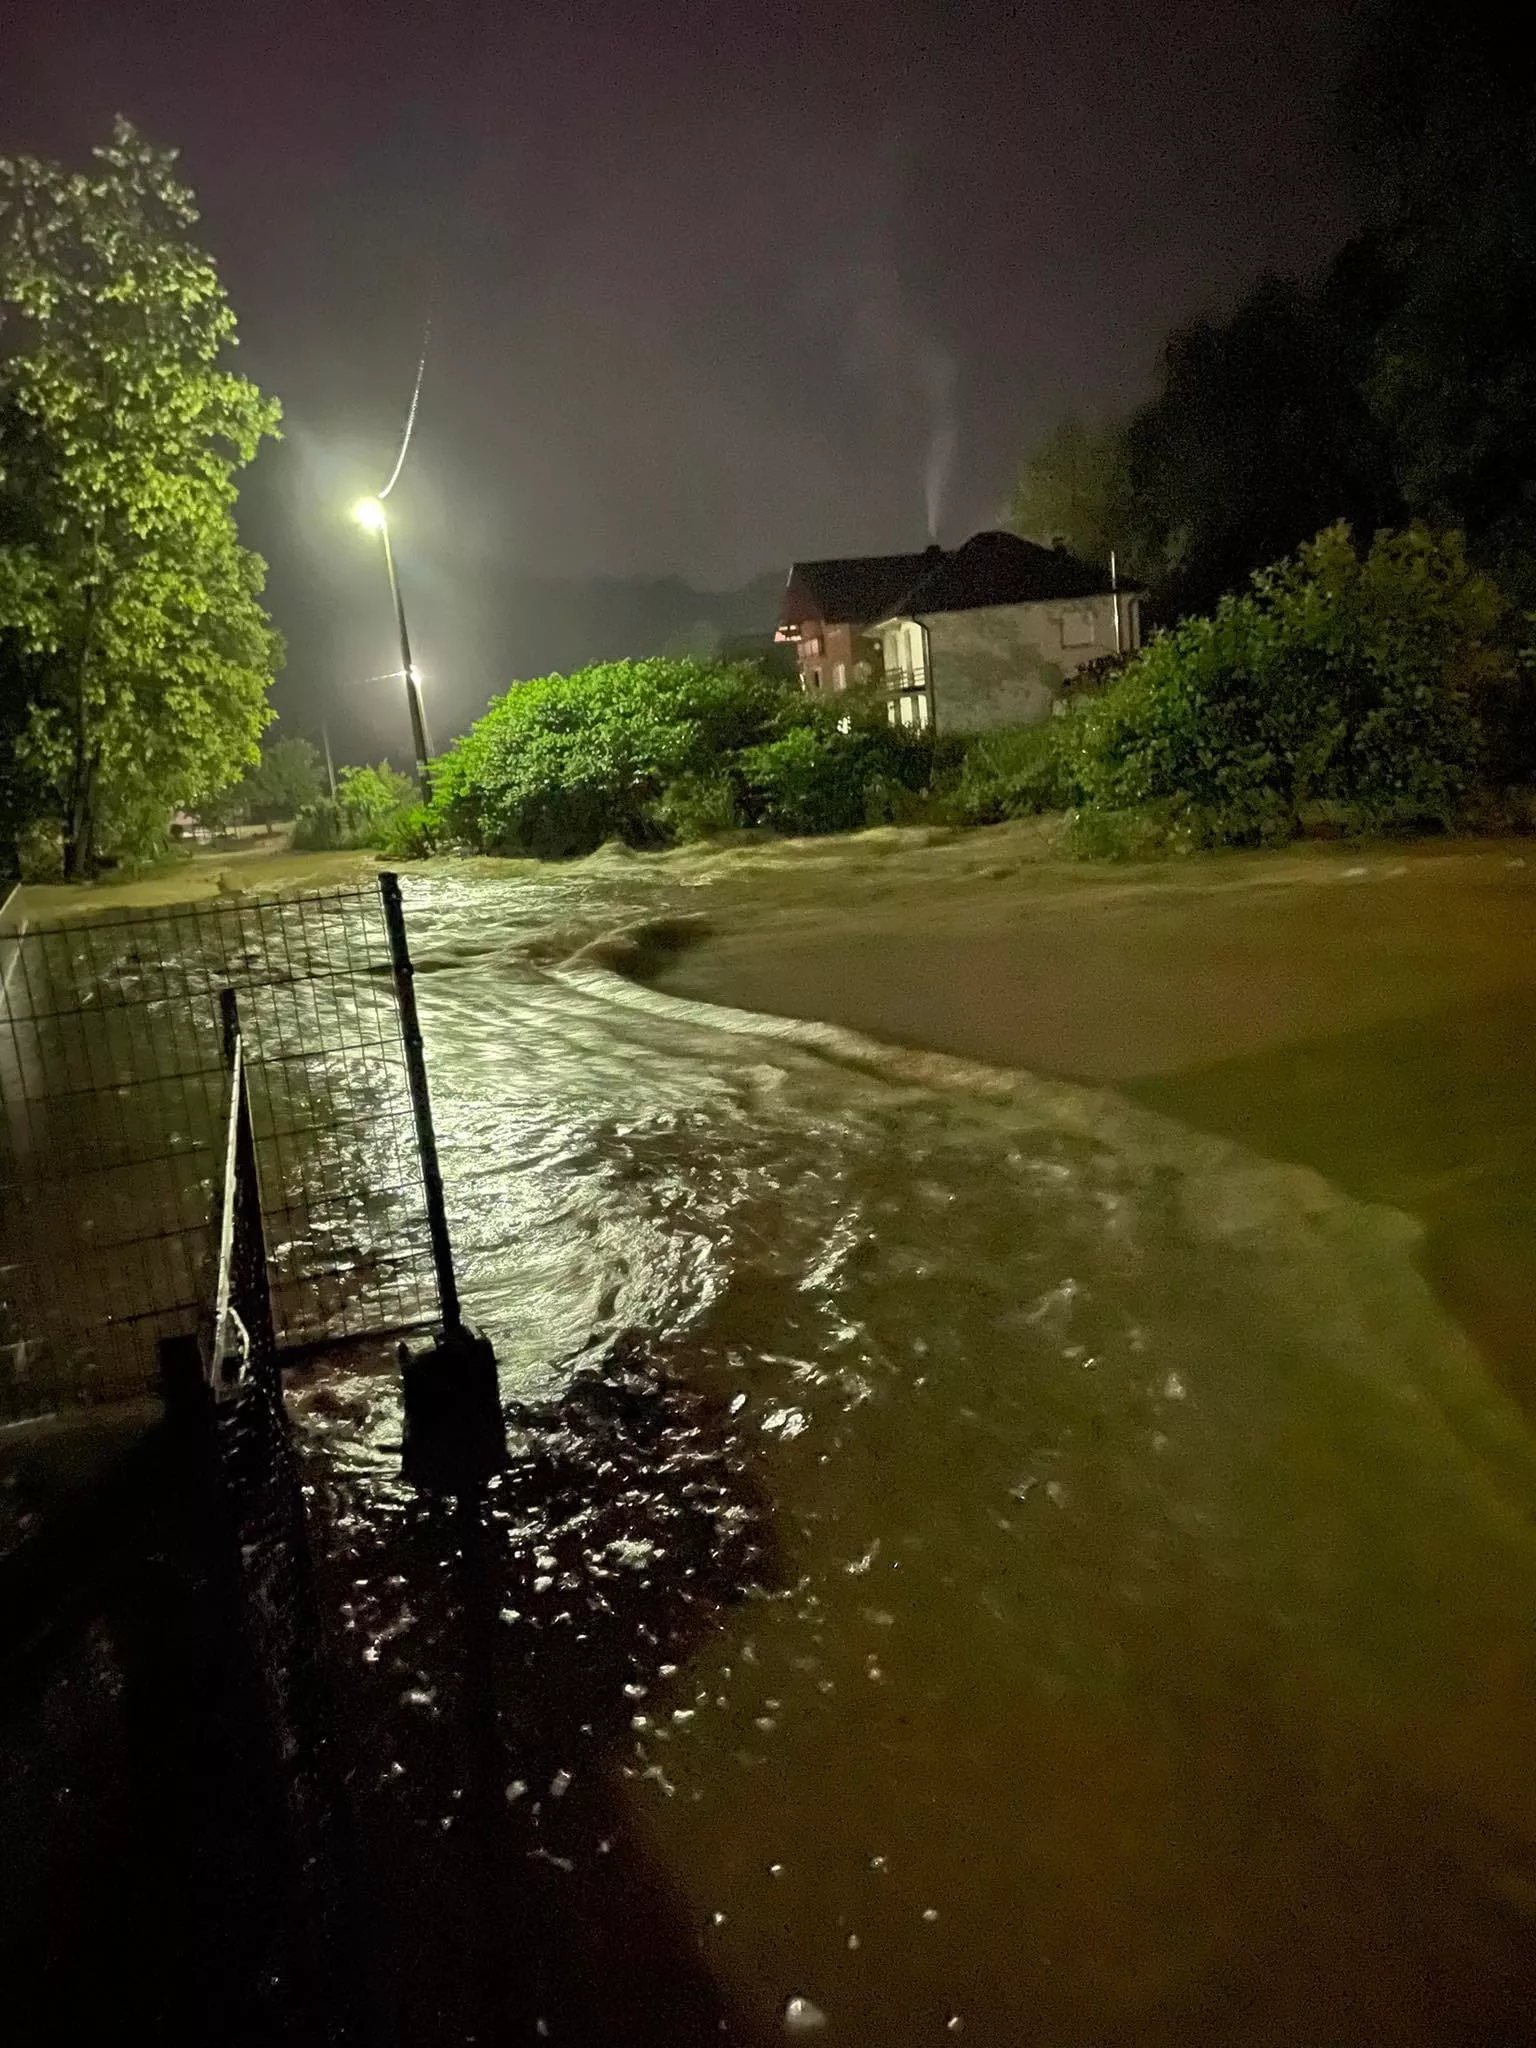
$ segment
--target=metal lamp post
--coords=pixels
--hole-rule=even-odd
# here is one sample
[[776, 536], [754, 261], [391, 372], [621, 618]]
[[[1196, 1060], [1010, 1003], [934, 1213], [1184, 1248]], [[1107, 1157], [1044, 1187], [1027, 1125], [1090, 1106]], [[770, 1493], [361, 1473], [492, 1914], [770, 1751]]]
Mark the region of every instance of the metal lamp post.
[[354, 516], [362, 527], [380, 534], [396, 620], [401, 659], [420, 785], [424, 799], [431, 796], [428, 743], [420, 683], [413, 663], [406, 619], [392, 548], [386, 511], [380, 499], [368, 497], [359, 500], [354, 509]]

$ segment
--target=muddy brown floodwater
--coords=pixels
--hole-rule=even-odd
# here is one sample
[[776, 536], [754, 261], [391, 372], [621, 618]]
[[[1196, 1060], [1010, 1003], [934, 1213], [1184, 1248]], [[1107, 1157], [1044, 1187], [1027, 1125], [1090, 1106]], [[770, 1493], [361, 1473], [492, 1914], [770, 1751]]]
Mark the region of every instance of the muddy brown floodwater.
[[298, 1392], [365, 1837], [385, 1870], [394, 2005], [411, 2040], [1074, 2044], [1514, 2043], [1530, 2040], [1536, 1979], [1536, 1457], [1527, 1431], [1533, 895], [1518, 845], [1203, 861], [1151, 873], [1055, 869], [1007, 831], [943, 844], [891, 833], [817, 847], [423, 872], [407, 883], [421, 1003], [466, 1300], [497, 1342], [517, 1462], [479, 1520], [458, 1523], [400, 1488], [392, 1378], [333, 1370]]

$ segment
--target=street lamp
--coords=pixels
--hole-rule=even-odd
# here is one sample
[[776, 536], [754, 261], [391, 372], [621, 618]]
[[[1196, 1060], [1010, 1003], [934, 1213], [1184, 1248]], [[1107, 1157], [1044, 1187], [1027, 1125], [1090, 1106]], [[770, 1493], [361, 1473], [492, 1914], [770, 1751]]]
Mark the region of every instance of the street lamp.
[[398, 631], [401, 659], [421, 791], [424, 799], [430, 798], [427, 734], [419, 679], [413, 663], [405, 614], [393, 556], [386, 509], [377, 497], [363, 497], [353, 506], [353, 516], [362, 527], [381, 536]]

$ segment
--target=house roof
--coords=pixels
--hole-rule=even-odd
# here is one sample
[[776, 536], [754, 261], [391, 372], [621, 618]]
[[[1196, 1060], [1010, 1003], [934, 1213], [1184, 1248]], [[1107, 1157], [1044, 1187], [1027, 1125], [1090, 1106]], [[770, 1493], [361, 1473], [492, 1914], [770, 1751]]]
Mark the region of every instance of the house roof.
[[1046, 547], [1001, 531], [983, 531], [972, 536], [959, 548], [941, 556], [920, 558], [928, 565], [885, 609], [884, 616], [906, 616], [1008, 605], [1076, 599], [1108, 593], [1112, 588], [1107, 569], [1099, 569], [1056, 547]]
[[791, 567], [781, 609], [781, 626], [795, 625], [808, 618], [818, 618], [827, 622], [866, 625], [889, 612], [892, 606], [925, 571], [943, 557], [936, 545], [925, 552], [843, 558], [796, 562]]

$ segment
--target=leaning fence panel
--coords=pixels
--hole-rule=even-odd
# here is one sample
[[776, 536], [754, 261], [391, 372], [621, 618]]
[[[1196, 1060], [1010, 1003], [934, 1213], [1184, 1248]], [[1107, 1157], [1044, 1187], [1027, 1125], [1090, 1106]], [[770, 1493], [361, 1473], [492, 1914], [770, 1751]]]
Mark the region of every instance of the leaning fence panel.
[[154, 1385], [156, 1341], [192, 1328], [207, 1296], [226, 1080], [220, 989], [238, 992], [278, 1338], [284, 1348], [424, 1326], [437, 1312], [429, 1230], [384, 919], [376, 889], [362, 885], [301, 895], [225, 900], [29, 927], [7, 938], [0, 1010], [0, 1416], [41, 1412], [61, 1400], [123, 1397]]

